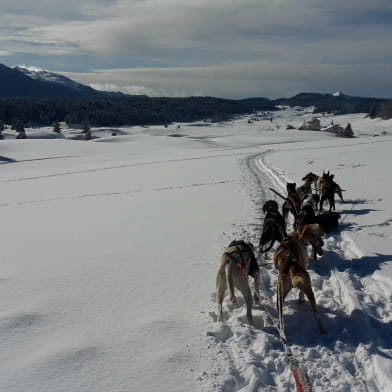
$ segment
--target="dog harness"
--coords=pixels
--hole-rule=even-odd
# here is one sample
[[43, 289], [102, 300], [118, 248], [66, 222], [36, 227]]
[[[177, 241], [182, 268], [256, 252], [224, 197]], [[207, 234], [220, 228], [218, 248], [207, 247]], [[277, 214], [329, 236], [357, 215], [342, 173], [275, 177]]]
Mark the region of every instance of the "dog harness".
[[282, 243], [279, 245], [283, 247], [277, 252], [276, 257], [278, 257], [281, 253], [286, 251], [288, 252], [288, 256], [286, 260], [279, 266], [279, 276], [284, 273], [286, 273], [290, 266], [294, 265], [297, 261], [297, 257], [292, 253], [294, 253], [292, 247], [295, 246], [292, 241], [290, 237], [286, 237], [282, 242]]
[[[247, 243], [244, 241], [233, 241], [229, 246], [224, 253], [224, 255], [227, 255], [230, 259], [240, 270], [245, 276], [252, 275], [254, 269], [259, 269], [253, 252], [252, 245]], [[247, 261], [244, 257], [246, 254], [249, 258]]]
[[287, 198], [291, 203], [297, 211], [300, 207], [301, 202], [297, 194], [295, 193], [289, 193], [287, 197]]

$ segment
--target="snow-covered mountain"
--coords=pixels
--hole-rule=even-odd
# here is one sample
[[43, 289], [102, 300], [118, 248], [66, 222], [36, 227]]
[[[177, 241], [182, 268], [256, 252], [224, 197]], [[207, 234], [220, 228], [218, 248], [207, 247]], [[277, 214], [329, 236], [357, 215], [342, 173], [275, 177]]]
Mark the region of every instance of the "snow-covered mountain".
[[63, 98], [74, 98], [97, 97], [101, 96], [105, 94], [88, 86], [84, 86], [62, 76], [45, 71], [34, 71], [20, 67], [10, 67], [0, 64], [0, 96], [7, 97], [40, 97]]
[[19, 65], [14, 67], [14, 69], [19, 71], [30, 78], [39, 81], [43, 82], [47, 82], [59, 84], [71, 89], [77, 93], [90, 95], [94, 95], [100, 94], [113, 97], [126, 96], [123, 93], [115, 91], [103, 91], [97, 90], [91, 87], [75, 81], [61, 74], [56, 73], [41, 69], [36, 67], [32, 67], [23, 65]]
[[91, 88], [80, 83], [76, 82], [69, 78], [63, 75], [45, 70], [34, 67], [31, 67], [23, 65], [20, 65], [13, 67], [13, 68], [21, 72], [32, 79], [41, 81], [46, 82], [51, 82], [61, 84], [66, 86], [76, 91], [80, 91], [81, 92]]
[[124, 94], [119, 92], [106, 92], [97, 90], [93, 88], [74, 81], [63, 75], [33, 67], [25, 66], [20, 66], [10, 67], [0, 64], [0, 96], [5, 97], [40, 97], [63, 98], [92, 98], [113, 97], [124, 96]]

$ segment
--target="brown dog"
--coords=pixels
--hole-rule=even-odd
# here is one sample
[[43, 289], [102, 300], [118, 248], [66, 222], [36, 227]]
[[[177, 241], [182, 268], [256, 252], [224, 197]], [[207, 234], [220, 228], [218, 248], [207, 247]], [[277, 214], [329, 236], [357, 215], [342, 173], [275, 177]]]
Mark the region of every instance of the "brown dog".
[[260, 271], [253, 250], [253, 246], [243, 241], [233, 241], [228, 246], [221, 257], [216, 278], [216, 296], [218, 307], [218, 320], [223, 322], [223, 310], [222, 305], [226, 289], [229, 291], [229, 298], [232, 303], [236, 304], [236, 300], [233, 288], [237, 288], [242, 294], [246, 303], [248, 324], [253, 325], [252, 310], [253, 301], [251, 292], [248, 281], [248, 275], [253, 276], [254, 280], [254, 290], [255, 288], [254, 298], [257, 303], [260, 301], [259, 291], [260, 283]]
[[333, 181], [335, 174], [330, 174], [329, 170], [326, 174], [323, 170], [323, 174], [322, 176], [317, 178], [316, 183], [316, 189], [317, 193], [321, 196], [324, 191], [325, 186], [329, 184], [330, 184], [333, 190], [333, 192], [337, 194], [342, 202], [344, 202], [343, 196], [342, 192], [344, 191], [337, 183]]
[[277, 298], [278, 310], [281, 322], [281, 329], [283, 326], [283, 307], [284, 299], [292, 288], [296, 287], [300, 289], [300, 295], [299, 300], [303, 302], [304, 292], [310, 303], [315, 321], [316, 321], [320, 333], [326, 333], [317, 314], [316, 304], [314, 294], [311, 285], [310, 277], [306, 269], [308, 262], [308, 251], [307, 247], [311, 245], [321, 252], [321, 248], [324, 244], [322, 238], [323, 232], [318, 224], [301, 225], [296, 231], [291, 233], [286, 240], [281, 243], [274, 254], [274, 263], [279, 272], [277, 288]]

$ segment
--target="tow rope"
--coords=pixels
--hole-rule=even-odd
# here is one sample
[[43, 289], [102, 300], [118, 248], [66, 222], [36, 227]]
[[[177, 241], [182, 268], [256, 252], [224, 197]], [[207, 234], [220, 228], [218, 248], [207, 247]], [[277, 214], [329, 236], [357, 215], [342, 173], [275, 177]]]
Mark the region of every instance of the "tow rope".
[[281, 342], [284, 348], [287, 361], [294, 378], [297, 392], [311, 392], [313, 391], [311, 383], [309, 378], [305, 370], [300, 366], [299, 362], [295, 357], [289, 345], [288, 345], [284, 330], [281, 330], [275, 319], [271, 314], [267, 307], [263, 303], [262, 305], [263, 307], [278, 333]]

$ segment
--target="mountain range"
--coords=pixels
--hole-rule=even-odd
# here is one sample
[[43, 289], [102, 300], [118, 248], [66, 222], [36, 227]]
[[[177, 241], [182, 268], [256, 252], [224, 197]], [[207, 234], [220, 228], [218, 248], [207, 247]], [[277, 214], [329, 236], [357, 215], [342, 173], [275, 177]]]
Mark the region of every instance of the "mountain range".
[[[20, 116], [18, 107], [24, 107], [25, 103], [20, 103], [20, 99], [30, 99], [28, 105], [32, 106], [31, 99], [48, 98], [60, 100], [67, 99], [74, 99], [105, 100], [105, 106], [101, 103], [95, 103], [93, 108], [89, 105], [84, 104], [60, 103], [64, 107], [59, 110], [59, 102], [53, 110], [53, 104], [44, 103], [51, 112], [57, 111], [47, 121], [60, 118], [61, 121], [66, 114], [78, 113], [76, 117], [91, 117], [91, 112], [100, 112], [98, 123], [112, 124], [115, 118], [122, 117], [121, 123], [130, 121], [129, 106], [132, 105], [132, 118], [145, 123], [199, 120], [209, 118], [224, 119], [236, 114], [248, 113], [258, 109], [266, 111], [275, 110], [276, 106], [287, 106], [314, 107], [314, 112], [326, 112], [338, 114], [355, 113], [368, 113], [372, 117], [390, 118], [392, 115], [391, 100], [377, 98], [355, 97], [340, 93], [328, 94], [309, 92], [304, 92], [289, 98], [270, 99], [261, 97], [235, 100], [211, 97], [162, 98], [123, 94], [119, 92], [109, 92], [96, 90], [57, 73], [20, 66], [10, 67], [0, 64], [0, 97], [4, 105], [8, 104], [7, 109], [3, 108], [3, 114], [0, 113], [0, 120], [6, 121], [13, 117], [22, 117], [25, 121], [40, 121], [37, 117], [25, 112]], [[104, 122], [101, 117], [106, 117]], [[9, 102], [10, 98], [15, 101]], [[117, 112], [113, 109], [115, 105]]]

